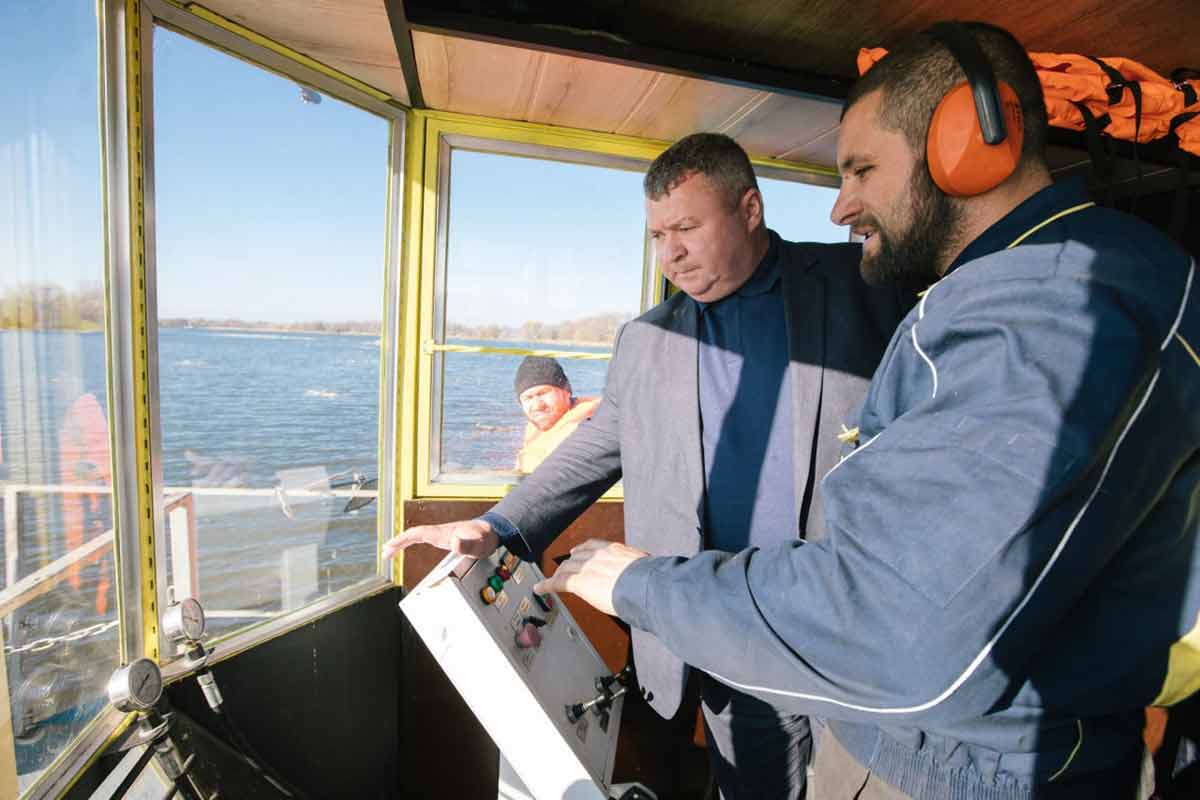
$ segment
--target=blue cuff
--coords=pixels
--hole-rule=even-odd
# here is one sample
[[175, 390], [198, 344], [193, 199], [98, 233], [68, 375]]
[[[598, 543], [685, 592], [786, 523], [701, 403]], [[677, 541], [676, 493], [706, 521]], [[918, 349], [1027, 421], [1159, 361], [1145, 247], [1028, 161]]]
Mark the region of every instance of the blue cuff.
[[490, 525], [493, 532], [497, 534], [501, 545], [520, 556], [524, 560], [532, 559], [532, 553], [518, 527], [505, 517], [494, 511], [489, 511], [476, 518]]
[[671, 557], [644, 557], [633, 562], [622, 572], [613, 589], [613, 607], [619, 617], [630, 625], [646, 632], [654, 632], [652, 616], [649, 607], [649, 587], [654, 574], [662, 565], [678, 560]]

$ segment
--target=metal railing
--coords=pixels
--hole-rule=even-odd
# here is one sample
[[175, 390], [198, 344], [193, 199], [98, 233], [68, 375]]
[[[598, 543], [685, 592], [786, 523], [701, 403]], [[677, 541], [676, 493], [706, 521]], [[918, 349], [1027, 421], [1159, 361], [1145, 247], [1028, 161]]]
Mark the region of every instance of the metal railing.
[[[112, 529], [107, 530], [19, 580], [21, 531], [20, 497], [24, 494], [60, 495], [69, 494], [96, 496], [112, 495], [112, 487], [107, 485], [80, 485], [5, 483], [2, 487], [4, 513], [5, 587], [0, 592], [0, 618], [54, 589], [66, 578], [73, 566], [106, 552], [113, 546], [114, 536]], [[302, 489], [214, 487], [166, 487], [164, 491], [164, 515], [167, 520], [168, 548], [171, 554], [173, 595], [177, 598], [201, 596], [197, 551], [196, 499], [206, 497], [231, 497], [275, 499], [285, 515], [290, 515], [289, 498], [378, 498], [378, 490], [356, 488]], [[261, 619], [283, 614], [286, 609], [275, 612], [252, 609], [228, 609], [214, 608], [206, 612], [212, 618], [234, 618]]]

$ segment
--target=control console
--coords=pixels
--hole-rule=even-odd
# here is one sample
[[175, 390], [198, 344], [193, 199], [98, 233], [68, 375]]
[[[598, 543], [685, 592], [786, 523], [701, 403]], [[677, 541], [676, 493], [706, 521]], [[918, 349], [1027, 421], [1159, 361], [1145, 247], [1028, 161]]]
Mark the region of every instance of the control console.
[[538, 567], [501, 548], [484, 560], [450, 554], [402, 600], [399, 606], [530, 793], [539, 800], [608, 798], [627, 674], [611, 675], [600, 657], [556, 595], [536, 595], [531, 588], [544, 578]]

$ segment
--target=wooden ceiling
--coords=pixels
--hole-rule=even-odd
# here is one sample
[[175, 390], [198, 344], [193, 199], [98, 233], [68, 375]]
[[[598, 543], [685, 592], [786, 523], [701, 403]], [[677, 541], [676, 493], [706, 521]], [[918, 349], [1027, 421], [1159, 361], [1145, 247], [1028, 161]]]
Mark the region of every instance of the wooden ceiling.
[[383, 0], [203, 0], [199, 4], [258, 33], [387, 93], [404, 105], [409, 105], [409, 96]]
[[1011, 0], [982, 9], [975, 0], [676, 0], [670, 3], [653, 0], [321, 0], [201, 0], [209, 9], [390, 94], [400, 103], [410, 104], [408, 85], [418, 85], [424, 107], [666, 140], [699, 130], [727, 132], [756, 156], [832, 166], [840, 105], [836, 98], [855, 74], [855, 56], [860, 46], [888, 45], [943, 18], [981, 19], [1011, 29], [1030, 49], [1133, 57], [1165, 75], [1178, 66], [1200, 67], [1200, 0], [1124, 0], [1119, 5], [1103, 0]]
[[414, 31], [412, 35], [422, 92], [427, 105], [431, 108], [672, 141], [696, 130], [724, 132], [737, 139], [751, 152], [764, 157], [832, 164], [831, 136], [840, 115], [840, 102], [796, 98], [769, 92], [588, 59]]
[[1012, 31], [1030, 50], [1085, 53], [1099, 56], [1122, 55], [1142, 62], [1165, 75], [1178, 66], [1200, 67], [1200, 3], [1195, 0], [1008, 0], [984, 5], [976, 0], [672, 0], [574, 0], [570, 4], [549, 0], [405, 0], [411, 18], [419, 17], [422, 6], [456, 11], [482, 19], [505, 20], [533, 27], [571, 27], [643, 46], [769, 66], [778, 70], [808, 72], [851, 78], [856, 74], [854, 56], [862, 46], [889, 46], [935, 22], [948, 19], [982, 20]]

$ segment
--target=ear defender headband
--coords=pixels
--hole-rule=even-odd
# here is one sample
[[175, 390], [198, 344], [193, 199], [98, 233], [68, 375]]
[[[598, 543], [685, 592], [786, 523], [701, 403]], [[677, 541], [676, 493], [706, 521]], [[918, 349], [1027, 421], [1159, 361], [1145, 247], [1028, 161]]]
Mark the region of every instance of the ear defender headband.
[[940, 102], [932, 117], [927, 137], [927, 161], [934, 183], [948, 195], [960, 197], [982, 194], [998, 186], [1014, 172], [1020, 159], [1023, 140], [1023, 118], [1018, 97], [1009, 85], [998, 81], [984, 52], [971, 32], [959, 22], [943, 22], [933, 26], [925, 33], [947, 47], [967, 76], [967, 80], [951, 89]]

